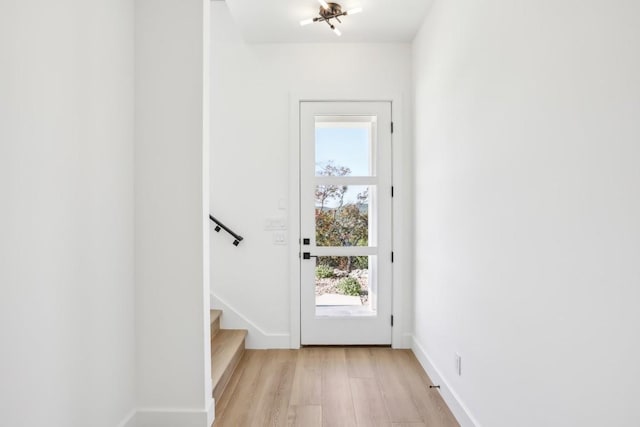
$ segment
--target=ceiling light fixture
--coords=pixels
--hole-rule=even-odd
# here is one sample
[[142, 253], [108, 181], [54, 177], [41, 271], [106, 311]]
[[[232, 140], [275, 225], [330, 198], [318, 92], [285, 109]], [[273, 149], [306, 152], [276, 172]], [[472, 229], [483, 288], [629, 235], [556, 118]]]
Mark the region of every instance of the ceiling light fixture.
[[362, 8], [356, 8], [345, 11], [343, 11], [340, 4], [331, 2], [327, 2], [324, 0], [318, 0], [321, 5], [318, 17], [311, 18], [300, 21], [300, 25], [303, 26], [316, 22], [326, 22], [334, 33], [339, 36], [343, 33], [330, 21], [334, 18], [338, 23], [342, 23], [340, 17], [348, 15], [351, 15], [362, 12]]

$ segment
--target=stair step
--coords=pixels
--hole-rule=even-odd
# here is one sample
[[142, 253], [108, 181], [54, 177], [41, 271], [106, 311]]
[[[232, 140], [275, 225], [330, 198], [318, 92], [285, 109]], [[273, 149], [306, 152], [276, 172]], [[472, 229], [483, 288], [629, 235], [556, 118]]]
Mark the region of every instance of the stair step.
[[235, 330], [219, 329], [211, 341], [211, 352], [213, 395], [216, 403], [222, 394], [235, 368], [243, 355], [245, 347], [245, 338], [247, 334], [247, 330]]
[[210, 312], [211, 331], [210, 334], [212, 340], [214, 336], [215, 336], [220, 329], [220, 317], [223, 311], [219, 310], [214, 310], [213, 308]]

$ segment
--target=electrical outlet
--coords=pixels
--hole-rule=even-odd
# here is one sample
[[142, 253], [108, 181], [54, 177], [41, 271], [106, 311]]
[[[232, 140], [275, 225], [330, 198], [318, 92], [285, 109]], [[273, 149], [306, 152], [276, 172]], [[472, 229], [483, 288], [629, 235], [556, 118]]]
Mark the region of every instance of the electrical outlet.
[[455, 364], [456, 374], [457, 372], [458, 376], [461, 376], [462, 372], [462, 365], [461, 356], [457, 353], [455, 353]]

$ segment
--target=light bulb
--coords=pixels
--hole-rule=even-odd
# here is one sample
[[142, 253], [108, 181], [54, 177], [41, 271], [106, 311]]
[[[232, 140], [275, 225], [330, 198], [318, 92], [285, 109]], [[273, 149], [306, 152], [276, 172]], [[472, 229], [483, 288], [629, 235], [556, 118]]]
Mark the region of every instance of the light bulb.
[[307, 19], [300, 21], [300, 25], [303, 26], [308, 25], [314, 22], [314, 18], [311, 18]]
[[360, 8], [356, 8], [346, 11], [347, 15], [351, 15], [359, 13], [363, 11], [363, 9], [359, 7]]
[[325, 9], [329, 9], [329, 7], [328, 3], [324, 0], [319, 0], [319, 2], [322, 6]]
[[334, 33], [338, 36], [341, 36], [342, 33], [341, 32], [338, 28], [334, 27], [332, 29]]

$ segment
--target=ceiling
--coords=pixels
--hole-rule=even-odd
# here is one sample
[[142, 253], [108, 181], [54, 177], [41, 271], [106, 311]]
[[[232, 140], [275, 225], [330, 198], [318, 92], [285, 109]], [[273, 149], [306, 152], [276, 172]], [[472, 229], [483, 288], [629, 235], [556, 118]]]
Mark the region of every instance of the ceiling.
[[246, 42], [263, 43], [324, 43], [345, 42], [349, 43], [380, 42], [384, 43], [397, 42], [411, 42], [420, 26], [433, 0], [333, 0], [342, 5], [343, 11], [358, 7], [362, 7], [364, 12], [351, 16], [345, 16], [337, 27], [343, 32], [341, 37], [336, 36], [326, 23], [314, 23], [301, 28], [299, 21], [317, 16], [320, 5], [318, 0], [226, 0], [229, 9]]

